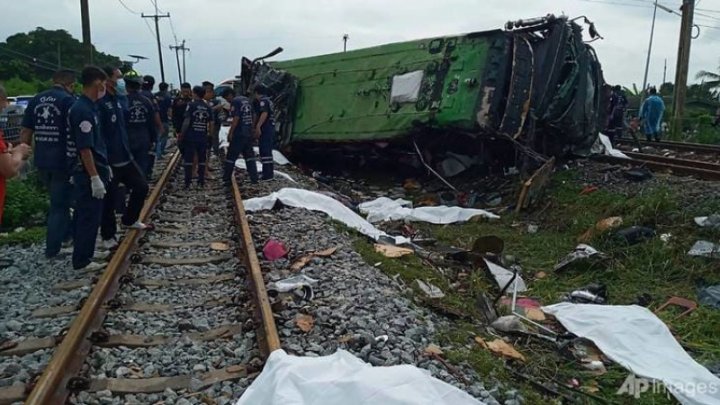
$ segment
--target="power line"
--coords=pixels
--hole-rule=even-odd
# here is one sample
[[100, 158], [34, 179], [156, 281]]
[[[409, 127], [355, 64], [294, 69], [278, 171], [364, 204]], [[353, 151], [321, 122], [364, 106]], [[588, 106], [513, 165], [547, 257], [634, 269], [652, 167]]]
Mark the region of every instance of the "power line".
[[126, 5], [123, 0], [118, 0], [121, 5], [129, 12], [135, 15], [140, 15], [140, 13], [133, 10]]

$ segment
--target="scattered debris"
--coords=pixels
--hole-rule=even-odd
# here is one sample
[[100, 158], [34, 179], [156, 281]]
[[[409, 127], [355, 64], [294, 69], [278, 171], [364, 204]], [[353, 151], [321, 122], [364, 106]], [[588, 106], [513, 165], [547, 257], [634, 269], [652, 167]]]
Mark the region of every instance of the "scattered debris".
[[434, 344], [430, 344], [424, 349], [424, 353], [427, 355], [441, 355], [444, 353], [443, 352], [440, 348], [440, 347]]
[[301, 270], [305, 266], [315, 257], [329, 257], [337, 251], [338, 247], [334, 247], [326, 249], [319, 251], [311, 252], [305, 255], [294, 261], [292, 265], [290, 266], [291, 270], [296, 272]]
[[535, 274], [535, 278], [538, 279], [545, 279], [543, 278], [547, 277], [547, 273], [543, 271], [539, 271], [539, 272]]
[[317, 284], [319, 281], [302, 274], [268, 284], [267, 289], [268, 295], [275, 297], [282, 293], [287, 293], [291, 292], [303, 299], [309, 301], [313, 299], [314, 297], [313, 285]]
[[296, 324], [303, 332], [308, 333], [314, 326], [314, 319], [312, 316], [304, 314], [297, 314], [296, 319], [295, 317]]
[[597, 222], [594, 226], [589, 229], [578, 238], [578, 242], [583, 243], [587, 243], [591, 241], [595, 236], [600, 235], [610, 230], [620, 227], [623, 223], [622, 217], [615, 216], [603, 219]]
[[579, 195], [583, 196], [584, 195], [588, 195], [593, 193], [599, 190], [599, 187], [592, 185], [588, 185], [583, 188], [579, 194]]
[[[546, 316], [541, 309], [541, 304], [537, 299], [525, 297], [517, 297], [515, 304], [515, 313], [523, 316], [531, 321], [542, 322], [546, 320]], [[512, 299], [508, 297], [503, 297], [500, 301], [500, 305], [502, 309], [508, 312], [512, 312]]]
[[643, 293], [643, 294], [638, 295], [634, 301], [633, 304], [648, 308], [650, 305], [653, 301], [653, 299], [651, 295], [647, 293]]
[[284, 243], [280, 241], [273, 239], [269, 239], [263, 247], [263, 254], [266, 260], [270, 261], [274, 261], [286, 256], [289, 253]]
[[406, 248], [392, 245], [378, 244], [374, 245], [375, 252], [380, 253], [386, 257], [391, 258], [398, 258], [403, 256], [410, 255], [414, 253], [414, 249]]
[[677, 319], [687, 315], [697, 309], [698, 305], [696, 302], [680, 297], [674, 296], [655, 310], [655, 314], [659, 313], [670, 306], [676, 306], [685, 309], [685, 311], [679, 314], [675, 319]]
[[660, 235], [660, 240], [664, 243], [666, 244], [670, 242], [673, 236], [671, 233], [664, 233]]
[[496, 236], [485, 236], [477, 238], [473, 243], [472, 252], [483, 256], [489, 254], [499, 255], [503, 252], [504, 248], [504, 241], [500, 238]]
[[700, 304], [720, 309], [720, 284], [716, 285], [698, 288], [698, 300]]
[[497, 330], [501, 332], [507, 333], [518, 332], [527, 332], [528, 330], [526, 326], [518, 318], [513, 315], [508, 315], [500, 317], [493, 322], [492, 322], [491, 326]]
[[614, 157], [622, 158], [627, 159], [631, 159], [622, 152], [614, 148], [610, 140], [607, 136], [603, 134], [599, 134], [597, 139], [595, 143], [592, 147], [591, 152], [595, 154], [602, 154]]
[[651, 179], [653, 178], [653, 173], [648, 169], [644, 167], [634, 167], [623, 172], [624, 177], [629, 180], [639, 182]]
[[720, 229], [720, 214], [713, 214], [706, 217], [698, 217], [694, 218], [695, 223], [699, 226], [705, 228]]
[[534, 224], [529, 224], [527, 228], [527, 233], [530, 234], [535, 234], [538, 232], [539, 228], [539, 226]]
[[719, 403], [720, 392], [682, 389], [689, 386], [703, 386], [707, 387], [720, 386], [720, 380], [689, 356], [673, 336], [667, 326], [655, 315], [646, 308], [633, 305], [627, 306], [619, 306], [607, 305], [603, 306], [563, 303], [542, 307], [545, 312], [554, 316], [570, 333], [590, 340], [609, 358], [637, 375], [663, 382], [665, 387], [683, 404], [700, 404]]
[[654, 238], [656, 234], [655, 230], [651, 228], [640, 226], [634, 226], [618, 231], [616, 234], [617, 239], [621, 240], [630, 245], [634, 245], [645, 241]]
[[584, 244], [579, 244], [576, 248], [554, 267], [555, 272], [565, 269], [574, 264], [580, 261], [584, 261], [588, 262], [592, 261], [591, 265], [607, 259], [607, 256], [603, 253], [598, 251], [591, 246]]
[[606, 285], [593, 283], [573, 291], [563, 297], [563, 301], [581, 304], [604, 304], [608, 301], [607, 289]]
[[535, 205], [541, 198], [545, 188], [550, 181], [555, 165], [555, 159], [553, 156], [541, 166], [522, 186], [516, 207], [516, 212], [519, 212], [530, 207]]
[[403, 184], [403, 188], [408, 192], [413, 192], [418, 191], [422, 189], [422, 188], [421, 184], [415, 179], [409, 178], [405, 180]]
[[518, 360], [525, 362], [526, 360], [524, 356], [513, 347], [513, 346], [501, 339], [497, 339], [492, 341], [485, 341], [481, 336], [476, 336], [475, 341], [482, 347], [490, 351], [499, 356], [513, 359]]
[[481, 263], [485, 263], [485, 268], [491, 273], [499, 287], [507, 293], [512, 293], [513, 291], [522, 292], [526, 291], [527, 289], [526, 285], [519, 273], [519, 267], [515, 266], [515, 271], [508, 270], [484, 258]]
[[213, 250], [218, 251], [226, 251], [230, 249], [229, 245], [227, 243], [221, 242], [213, 242], [210, 244], [210, 248]]
[[720, 258], [720, 245], [718, 245], [708, 241], [701, 241], [696, 242], [688, 252], [688, 255], [692, 256], [712, 258]]
[[426, 283], [421, 280], [416, 280], [418, 287], [426, 294], [428, 298], [433, 298], [433, 299], [446, 297], [440, 288], [430, 283]]

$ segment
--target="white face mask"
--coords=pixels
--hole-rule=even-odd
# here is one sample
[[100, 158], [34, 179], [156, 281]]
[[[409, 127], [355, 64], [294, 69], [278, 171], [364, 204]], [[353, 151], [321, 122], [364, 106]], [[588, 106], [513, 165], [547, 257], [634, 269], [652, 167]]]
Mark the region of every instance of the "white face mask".
[[117, 80], [116, 85], [116, 90], [118, 95], [127, 95], [126, 86], [125, 82], [123, 78], [121, 78]]

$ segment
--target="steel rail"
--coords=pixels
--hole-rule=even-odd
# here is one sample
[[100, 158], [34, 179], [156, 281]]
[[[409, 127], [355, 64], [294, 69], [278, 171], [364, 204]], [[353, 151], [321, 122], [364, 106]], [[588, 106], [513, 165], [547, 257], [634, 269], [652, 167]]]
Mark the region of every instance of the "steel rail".
[[650, 146], [687, 151], [706, 153], [720, 153], [720, 145], [692, 143], [673, 141], [661, 141], [657, 142], [653, 141], [640, 140], [636, 141], [632, 139], [624, 138], [620, 139], [616, 139], [614, 142], [627, 145], [637, 145], [638, 143], [642, 146]]
[[[32, 405], [63, 404], [70, 392], [67, 385], [71, 377], [75, 376], [81, 367], [90, 347], [88, 337], [91, 331], [101, 325], [104, 304], [117, 289], [120, 277], [126, 272], [129, 267], [130, 257], [144, 231], [140, 230], [130, 230], [122, 240], [106, 269], [91, 292], [61, 343], [57, 348], [50, 361], [34, 388], [30, 393], [25, 403]], [[140, 221], [147, 221], [158, 202], [160, 196], [180, 159], [180, 154], [176, 151], [169, 161], [160, 178], [153, 189], [140, 214]]]
[[[720, 180], [720, 165], [715, 165], [716, 167], [712, 168], [708, 168], [711, 163], [678, 159], [666, 158], [653, 155], [649, 155], [637, 154], [642, 156], [642, 158], [632, 158], [628, 159], [609, 156], [601, 156], [593, 157], [594, 160], [602, 161], [615, 164], [633, 164], [639, 166], [643, 166], [655, 171], [663, 171], [670, 170], [674, 175], [693, 176], [705, 180], [711, 180], [715, 181]], [[652, 158], [645, 158], [648, 156], [652, 156]], [[666, 160], [660, 161], [661, 158]]]
[[242, 199], [237, 182], [233, 175], [231, 183], [235, 211], [237, 219], [237, 225], [241, 237], [242, 249], [238, 248], [237, 252], [238, 258], [245, 262], [249, 278], [250, 288], [255, 297], [256, 310], [261, 326], [258, 331], [258, 340], [261, 351], [266, 357], [274, 351], [280, 349], [280, 341], [262, 273], [253, 241], [253, 239], [247, 219]]
[[623, 152], [628, 156], [636, 160], [651, 161], [671, 165], [689, 167], [720, 172], [720, 164], [709, 162], [679, 158], [673, 158], [659, 155], [631, 152]]

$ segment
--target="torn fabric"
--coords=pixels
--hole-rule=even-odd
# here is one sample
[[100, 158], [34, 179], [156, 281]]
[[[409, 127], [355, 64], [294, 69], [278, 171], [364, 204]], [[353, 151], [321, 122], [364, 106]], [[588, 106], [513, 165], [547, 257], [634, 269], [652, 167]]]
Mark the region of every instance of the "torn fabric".
[[662, 381], [670, 392], [684, 405], [720, 404], [720, 380], [688, 355], [663, 322], [647, 309], [638, 305], [622, 306], [560, 303], [554, 305], [543, 307], [543, 311], [556, 317], [569, 332], [592, 341], [606, 356], [639, 376]]
[[373, 367], [344, 350], [339, 350], [330, 356], [316, 357], [303, 357], [291, 356], [282, 350], [276, 350], [270, 354], [261, 373], [244, 392], [236, 405], [329, 405], [333, 404], [352, 405], [431, 405], [442, 404], [465, 405], [480, 405], [484, 404], [457, 388], [431, 376], [429, 372], [411, 365], [402, 365], [386, 367]]
[[602, 154], [614, 157], [622, 158], [626, 159], [630, 159], [627, 155], [613, 147], [611, 141], [606, 135], [600, 134], [597, 139], [591, 150], [592, 154]]
[[[492, 275], [495, 279], [500, 289], [504, 288], [509, 283], [513, 276], [513, 272], [491, 262], [486, 259], [483, 259]], [[523, 292], [527, 291], [526, 285], [519, 273], [514, 282], [507, 288], [506, 293], [511, 294], [515, 291], [515, 285], [517, 285], [517, 292]]]
[[339, 221], [365, 235], [377, 241], [381, 238], [389, 238], [394, 240], [396, 244], [401, 244], [408, 243], [410, 240], [402, 236], [392, 237], [381, 231], [350, 209], [331, 197], [315, 192], [307, 190], [292, 188], [284, 188], [267, 196], [263, 197], [254, 198], [244, 201], [244, 206], [246, 211], [252, 211], [272, 209], [275, 204], [278, 200], [288, 206], [324, 212], [334, 219]]
[[441, 206], [413, 208], [410, 207], [410, 201], [399, 199], [394, 200], [384, 197], [379, 198], [368, 202], [362, 203], [357, 207], [361, 213], [367, 215], [367, 220], [372, 223], [395, 220], [402, 220], [422, 222], [426, 222], [434, 224], [448, 224], [460, 222], [464, 222], [475, 216], [480, 216], [492, 219], [497, 219], [501, 217], [484, 210], [456, 207]]

